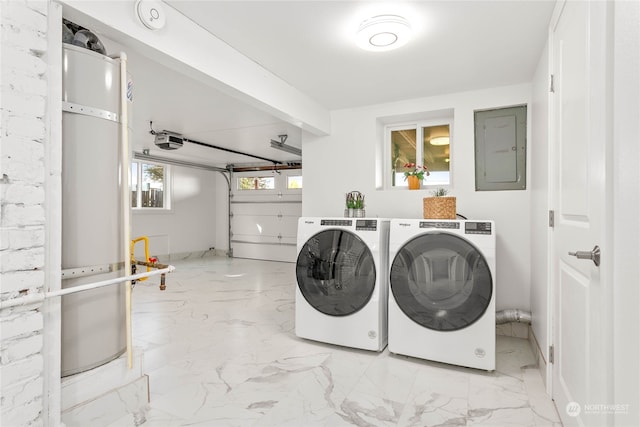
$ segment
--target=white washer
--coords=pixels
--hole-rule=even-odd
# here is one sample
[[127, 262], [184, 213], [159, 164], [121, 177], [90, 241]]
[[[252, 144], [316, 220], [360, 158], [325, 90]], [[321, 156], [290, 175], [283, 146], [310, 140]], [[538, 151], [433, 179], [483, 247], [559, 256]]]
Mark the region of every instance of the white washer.
[[296, 276], [297, 280], [295, 308], [295, 332], [298, 337], [365, 350], [381, 351], [387, 346], [388, 248], [389, 220], [374, 218], [303, 218], [298, 221]]
[[491, 371], [495, 369], [495, 308], [496, 272], [495, 249], [496, 241], [494, 221], [449, 220], [393, 219], [390, 224], [389, 259], [390, 266], [389, 319], [389, 351], [418, 358]]

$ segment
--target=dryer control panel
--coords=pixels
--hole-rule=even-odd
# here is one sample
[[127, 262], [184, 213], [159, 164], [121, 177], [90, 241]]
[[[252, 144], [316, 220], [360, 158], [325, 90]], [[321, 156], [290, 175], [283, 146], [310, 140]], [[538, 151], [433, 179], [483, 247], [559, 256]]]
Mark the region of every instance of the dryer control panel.
[[484, 222], [466, 221], [465, 224], [465, 234], [482, 234], [491, 235], [492, 231], [491, 222]]
[[356, 220], [356, 230], [372, 231], [376, 231], [377, 227], [378, 221], [374, 219], [368, 219], [364, 220]]
[[419, 224], [419, 228], [424, 229], [435, 229], [456, 230], [460, 230], [462, 225], [464, 225], [464, 234], [475, 234], [492, 235], [492, 226], [491, 222], [483, 221], [421, 221]]

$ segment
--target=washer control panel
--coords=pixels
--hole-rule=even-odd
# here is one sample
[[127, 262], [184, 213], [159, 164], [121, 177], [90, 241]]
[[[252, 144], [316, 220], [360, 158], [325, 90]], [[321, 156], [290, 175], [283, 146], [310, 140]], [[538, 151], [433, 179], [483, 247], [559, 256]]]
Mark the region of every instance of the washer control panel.
[[469, 221], [465, 223], [465, 234], [480, 234], [491, 235], [492, 231], [491, 222], [481, 222]]
[[346, 220], [338, 219], [322, 219], [320, 223], [321, 226], [352, 226], [353, 221], [345, 219]]
[[420, 222], [420, 228], [424, 228], [447, 229], [460, 229], [460, 223], [458, 222], [450, 222], [452, 221], [447, 222], [441, 221], [443, 222], [433, 221], [424, 221]]

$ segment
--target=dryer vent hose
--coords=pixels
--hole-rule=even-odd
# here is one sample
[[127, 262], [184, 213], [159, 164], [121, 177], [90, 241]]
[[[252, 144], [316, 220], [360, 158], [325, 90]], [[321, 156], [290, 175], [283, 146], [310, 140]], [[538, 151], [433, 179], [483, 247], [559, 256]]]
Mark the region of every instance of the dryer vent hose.
[[509, 309], [496, 312], [496, 324], [501, 324], [513, 322], [517, 322], [522, 323], [531, 324], [532, 318], [531, 313], [523, 310], [517, 309]]

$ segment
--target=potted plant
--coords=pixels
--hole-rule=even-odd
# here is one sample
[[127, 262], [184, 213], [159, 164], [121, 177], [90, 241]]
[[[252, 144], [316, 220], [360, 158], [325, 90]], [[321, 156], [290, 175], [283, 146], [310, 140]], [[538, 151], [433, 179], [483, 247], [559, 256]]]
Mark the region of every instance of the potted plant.
[[410, 170], [404, 172], [405, 180], [407, 181], [409, 189], [412, 190], [419, 189], [420, 185], [423, 180], [425, 176], [429, 176], [430, 174], [428, 170], [425, 166], [417, 165], [414, 163], [406, 163], [402, 166], [405, 168], [409, 168]]
[[364, 202], [364, 195], [357, 191], [352, 191], [346, 194], [346, 202], [345, 217], [365, 217]]
[[432, 196], [423, 198], [423, 217], [426, 219], [456, 219], [456, 197], [452, 196], [447, 196], [448, 190], [444, 188], [438, 188], [432, 192]]

